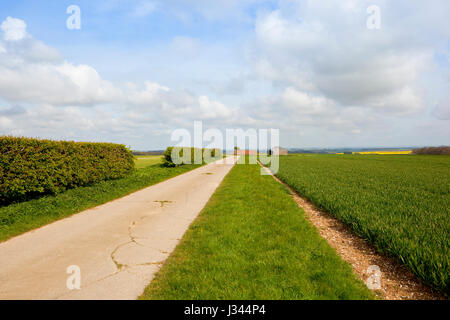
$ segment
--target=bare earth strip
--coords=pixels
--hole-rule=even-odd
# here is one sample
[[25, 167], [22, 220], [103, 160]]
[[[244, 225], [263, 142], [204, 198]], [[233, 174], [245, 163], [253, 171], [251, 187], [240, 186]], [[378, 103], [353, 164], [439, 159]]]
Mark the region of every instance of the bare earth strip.
[[372, 273], [369, 273], [369, 266], [379, 266], [381, 273], [380, 289], [374, 291], [380, 298], [388, 300], [439, 300], [445, 298], [438, 293], [433, 292], [430, 288], [421, 283], [407, 268], [397, 263], [391, 259], [377, 252], [375, 248], [356, 235], [352, 233], [350, 229], [340, 221], [329, 214], [320, 210], [308, 200], [300, 196], [290, 187], [271, 173], [269, 169], [265, 168], [274, 178], [278, 182], [286, 186], [296, 202], [304, 211], [309, 220], [318, 230], [320, 234], [337, 252], [344, 260], [351, 264], [356, 275], [365, 282]]
[[[127, 196], [88, 210], [19, 236], [0, 244], [0, 299], [136, 299], [152, 279], [165, 260], [174, 249], [191, 223], [195, 219], [235, 162], [235, 156], [204, 166]], [[70, 276], [67, 272], [68, 266], [79, 266], [81, 273], [81, 289], [69, 290], [66, 283]]]

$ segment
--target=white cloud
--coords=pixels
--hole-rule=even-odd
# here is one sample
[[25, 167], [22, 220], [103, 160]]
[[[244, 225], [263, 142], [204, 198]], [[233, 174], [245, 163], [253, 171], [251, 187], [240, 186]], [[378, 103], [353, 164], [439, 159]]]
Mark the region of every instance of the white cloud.
[[406, 87], [388, 94], [368, 98], [365, 102], [366, 105], [374, 110], [392, 112], [394, 110], [397, 115], [408, 114], [414, 113], [423, 109], [423, 102], [420, 96], [417, 91], [410, 87], [406, 86]]
[[[259, 16], [256, 25], [257, 44], [260, 51], [256, 68], [260, 75], [274, 81], [303, 90], [307, 90], [334, 100], [339, 104], [346, 106], [355, 106], [371, 108], [394, 114], [419, 111], [421, 107], [421, 99], [417, 86], [417, 75], [425, 69], [433, 52], [428, 49], [399, 49], [395, 51], [395, 39], [391, 39], [392, 35], [388, 33], [381, 37], [375, 36], [372, 44], [365, 39], [371, 36], [365, 28], [353, 24], [333, 25], [333, 19], [318, 19], [307, 14], [301, 21], [283, 15], [281, 9]], [[355, 11], [357, 7], [345, 5], [339, 6], [335, 3], [336, 15]], [[308, 8], [315, 12], [319, 5], [308, 2]]]
[[121, 90], [108, 81], [102, 79], [95, 69], [87, 65], [80, 65], [76, 66], [66, 62], [55, 68], [56, 73], [64, 78], [74, 89], [71, 93], [71, 98], [65, 103], [91, 104], [115, 101], [121, 98], [122, 94]]
[[292, 87], [288, 87], [282, 94], [282, 100], [285, 106], [293, 113], [304, 115], [315, 115], [324, 116], [329, 114], [336, 106], [334, 102], [324, 97], [312, 96], [306, 93], [299, 91]]
[[438, 103], [433, 111], [433, 113], [438, 119], [445, 120], [450, 120], [450, 95], [443, 99]]
[[121, 91], [109, 82], [102, 79], [94, 68], [86, 65], [75, 65], [65, 61], [57, 50], [42, 43], [27, 35], [25, 21], [9, 17], [2, 23], [3, 37], [8, 40], [3, 45], [5, 46], [0, 64], [0, 97], [12, 102], [46, 103], [58, 105], [68, 105], [72, 104], [85, 105], [113, 101], [121, 96]]
[[27, 27], [26, 23], [23, 20], [10, 17], [7, 17], [5, 21], [4, 20], [0, 27], [4, 33], [2, 38], [6, 41], [18, 41], [24, 39], [27, 35], [26, 29]]
[[[435, 0], [433, 7], [419, 0], [377, 1], [382, 11], [381, 30], [371, 31], [366, 28], [367, 6], [373, 2], [362, 0], [293, 1], [283, 0], [278, 2], [278, 7], [259, 0], [196, 1], [178, 0], [160, 2], [116, 0], [116, 7], [108, 9], [119, 11], [122, 4], [133, 4], [124, 11], [135, 16], [185, 14], [193, 30], [206, 25], [215, 27], [200, 33], [184, 33], [171, 39], [155, 40], [156, 45], [149, 50], [142, 50], [141, 56], [125, 49], [115, 56], [129, 55], [128, 62], [119, 66], [111, 64], [109, 74], [125, 84], [104, 79], [91, 64], [75, 64], [65, 60], [59, 51], [33, 38], [27, 31], [25, 21], [10, 18], [1, 24], [2, 38], [0, 42], [0, 102], [5, 105], [0, 111], [0, 127], [3, 131], [55, 137], [67, 134], [80, 139], [137, 141], [145, 145], [149, 136], [167, 135], [173, 127], [188, 127], [195, 118], [219, 127], [278, 127], [292, 135], [293, 146], [301, 133], [310, 145], [327, 144], [331, 141], [391, 142], [390, 135], [394, 133], [399, 141], [415, 141], [420, 133], [414, 131], [422, 120], [431, 128], [436, 125], [435, 133], [448, 132], [449, 108], [448, 100], [438, 98], [447, 96], [448, 86], [442, 73], [448, 69], [448, 61], [436, 61], [436, 51], [443, 57], [448, 56], [448, 40], [450, 36], [450, 21], [445, 13], [450, 9], [449, 0]], [[98, 66], [105, 69], [110, 58]], [[222, 34], [231, 38], [236, 35], [236, 39], [221, 39]], [[249, 22], [254, 23], [254, 29], [249, 30]]]
[[232, 110], [222, 103], [212, 100], [206, 96], [202, 96], [196, 97], [188, 92], [171, 90], [167, 87], [151, 82], [146, 82], [144, 90], [138, 90], [135, 85], [129, 85], [127, 93], [129, 109], [133, 112], [137, 110], [141, 112], [153, 112], [157, 114], [158, 119], [162, 120], [169, 123], [174, 121], [174, 118], [182, 118], [188, 122], [194, 119], [203, 120], [211, 120], [215, 119], [224, 120], [233, 114]]
[[7, 133], [6, 130], [11, 129], [13, 126], [13, 121], [9, 118], [5, 116], [0, 116], [0, 134], [4, 134]]
[[[448, 52], [448, 44], [444, 41], [450, 37], [450, 24], [441, 11], [446, 7], [450, 9], [448, 2], [437, 0], [438, 4], [430, 8], [419, 1], [378, 2], [382, 12], [382, 29], [374, 32], [366, 28], [367, 8], [370, 2], [357, 0], [348, 1], [330, 0], [325, 3], [320, 1], [281, 1], [279, 8], [260, 12], [255, 22], [255, 38], [248, 51], [247, 60], [252, 67], [257, 79], [270, 82], [274, 90], [265, 98], [254, 104], [258, 110], [251, 115], [259, 123], [282, 123], [284, 131], [310, 133], [313, 141], [321, 141], [313, 133], [332, 131], [344, 134], [369, 137], [373, 141], [377, 140], [369, 135], [384, 137], [390, 131], [392, 124], [402, 122], [395, 128], [403, 127], [404, 132], [415, 121], [428, 116], [434, 94], [448, 87], [442, 84], [442, 68], [436, 65], [434, 58], [436, 51]], [[447, 119], [447, 104], [443, 101], [437, 105], [432, 114], [440, 119]], [[404, 140], [414, 141], [409, 132], [410, 137]]]
[[[200, 114], [198, 114], [200, 119], [212, 119], [216, 118], [221, 119], [225, 119], [231, 116], [232, 114], [231, 110], [223, 104], [219, 102], [215, 101], [211, 101], [207, 96], [200, 96], [198, 99], [198, 104], [200, 108]], [[194, 106], [191, 111], [192, 113], [197, 112]], [[191, 115], [194, 116], [194, 114]]]
[[[145, 81], [143, 86], [130, 81], [121, 86], [103, 79], [93, 67], [84, 64], [76, 65], [64, 60], [58, 51], [29, 36], [21, 39], [17, 36], [15, 42], [5, 41], [2, 46], [0, 65], [0, 98], [12, 105], [23, 104], [28, 107], [0, 107], [0, 132], [19, 135], [102, 141], [110, 139], [126, 142], [127, 138], [136, 139], [168, 131], [172, 128], [191, 123], [195, 119], [219, 120], [231, 116], [232, 112], [225, 104], [211, 99], [205, 95], [197, 96], [186, 91], [174, 90], [155, 82]], [[3, 30], [4, 35], [12, 30], [8, 24]], [[18, 25], [23, 25], [26, 34], [26, 24], [13, 20]]]
[[132, 104], [139, 105], [147, 105], [147, 106], [152, 104], [159, 103], [159, 99], [161, 95], [170, 91], [170, 89], [157, 83], [153, 83], [149, 81], [145, 81], [145, 88], [142, 90], [137, 90], [135, 84], [129, 84], [128, 87], [130, 91], [128, 95], [129, 96], [129, 100]]
[[23, 61], [20, 65], [12, 67], [0, 65], [0, 96], [8, 101], [13, 102], [48, 103], [58, 105], [86, 105], [113, 101], [121, 96], [121, 91], [109, 82], [102, 79], [94, 69], [85, 65], [74, 65], [67, 62], [60, 64], [54, 65], [46, 63], [27, 63]]
[[[160, 110], [162, 114], [179, 111], [186, 114], [203, 116], [207, 118], [219, 117], [229, 114], [225, 105], [215, 101], [210, 101], [207, 96], [196, 97], [188, 93], [172, 91], [167, 87], [154, 82], [146, 81], [143, 89], [138, 89], [137, 83], [129, 82], [123, 88], [103, 79], [93, 67], [86, 65], [76, 65], [63, 60], [57, 51], [30, 37], [26, 40], [5, 50], [6, 55], [0, 62], [0, 97], [12, 103], [25, 103], [44, 104], [58, 106], [94, 106], [99, 104], [108, 103], [133, 108], [137, 107], [155, 111]], [[26, 26], [25, 22], [21, 23], [11, 18], [17, 24]], [[185, 45], [185, 39], [179, 39]]]

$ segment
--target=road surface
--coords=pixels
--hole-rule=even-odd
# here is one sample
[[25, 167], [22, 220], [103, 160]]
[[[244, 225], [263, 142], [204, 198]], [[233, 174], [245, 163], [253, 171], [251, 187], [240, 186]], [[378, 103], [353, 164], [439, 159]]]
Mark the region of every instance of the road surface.
[[235, 163], [235, 157], [230, 157], [225, 161], [221, 160], [204, 166], [127, 196], [88, 210], [11, 239], [0, 244], [0, 299], [136, 299], [150, 282], [163, 263], [176, 246], [191, 223], [197, 216], [223, 179]]

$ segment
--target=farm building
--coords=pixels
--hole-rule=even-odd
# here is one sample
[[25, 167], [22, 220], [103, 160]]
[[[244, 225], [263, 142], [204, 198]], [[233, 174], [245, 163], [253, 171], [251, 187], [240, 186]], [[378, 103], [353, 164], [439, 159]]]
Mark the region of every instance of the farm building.
[[275, 147], [273, 148], [269, 151], [270, 156], [271, 155], [286, 155], [288, 154], [288, 150], [284, 148], [280, 147]]
[[258, 153], [258, 151], [256, 150], [245, 150], [235, 149], [235, 155], [257, 155]]

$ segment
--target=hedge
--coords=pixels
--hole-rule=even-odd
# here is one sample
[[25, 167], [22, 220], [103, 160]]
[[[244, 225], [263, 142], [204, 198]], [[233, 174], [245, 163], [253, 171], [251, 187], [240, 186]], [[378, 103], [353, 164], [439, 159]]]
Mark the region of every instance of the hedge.
[[413, 154], [424, 155], [450, 155], [450, 146], [442, 146], [438, 147], [428, 147], [413, 149], [412, 152]]
[[222, 150], [218, 149], [205, 149], [186, 147], [168, 147], [164, 153], [163, 165], [167, 167], [174, 167], [179, 165], [188, 164], [194, 164], [196, 159], [201, 159], [201, 163], [208, 163], [217, 160], [222, 159], [223, 155]]
[[56, 194], [71, 188], [89, 185], [104, 180], [121, 178], [134, 170], [134, 157], [131, 151], [123, 145], [108, 143], [84, 143], [68, 141], [57, 141], [1, 136], [0, 141], [0, 205], [18, 200], [23, 200], [46, 194]]

